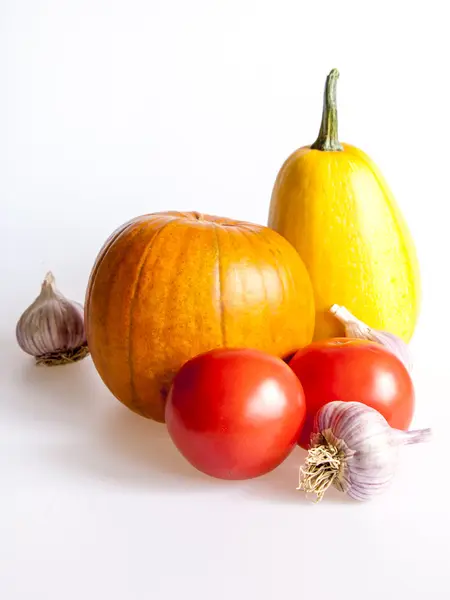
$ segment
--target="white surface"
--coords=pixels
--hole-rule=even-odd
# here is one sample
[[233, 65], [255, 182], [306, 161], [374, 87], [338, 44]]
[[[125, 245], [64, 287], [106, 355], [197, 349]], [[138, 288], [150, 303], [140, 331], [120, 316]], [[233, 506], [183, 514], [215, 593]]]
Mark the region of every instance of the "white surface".
[[[217, 0], [164, 1], [70, 0], [3, 0], [0, 4], [0, 165], [2, 302], [0, 320], [0, 597], [5, 600], [154, 599], [194, 598], [198, 600], [308, 598], [323, 599], [448, 598], [450, 525], [447, 426], [449, 417], [448, 320], [444, 315], [449, 296], [448, 173], [448, 36], [444, 2], [398, 3]], [[194, 472], [175, 451], [162, 427], [129, 413], [104, 389], [89, 359], [72, 367], [51, 370], [39, 369], [15, 346], [14, 323], [36, 294], [45, 271], [52, 268], [64, 293], [82, 301], [89, 272], [99, 247], [114, 228], [136, 214], [167, 209], [192, 209], [265, 223], [272, 183], [282, 162], [296, 147], [313, 142], [318, 131], [325, 75], [335, 65], [341, 72], [338, 90], [341, 140], [360, 146], [374, 158], [391, 184], [415, 237], [422, 266], [424, 294], [422, 316], [415, 340], [417, 401], [416, 426], [433, 426], [435, 436], [432, 445], [406, 448], [394, 488], [371, 504], [357, 504], [332, 493], [320, 506], [307, 503], [295, 489], [302, 452], [298, 449], [284, 465], [268, 476], [244, 484], [215, 481]]]

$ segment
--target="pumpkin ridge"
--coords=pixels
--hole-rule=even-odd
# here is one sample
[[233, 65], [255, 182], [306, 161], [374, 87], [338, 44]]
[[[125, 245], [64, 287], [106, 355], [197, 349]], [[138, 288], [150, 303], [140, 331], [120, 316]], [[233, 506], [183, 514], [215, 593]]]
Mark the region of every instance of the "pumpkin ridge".
[[[272, 246], [273, 246], [271, 238], [272, 236], [267, 234], [272, 230], [266, 229], [262, 230], [263, 237], [267, 242], [270, 252], [276, 262], [277, 266], [276, 270], [282, 286], [283, 294], [283, 300], [285, 299], [286, 293], [286, 287], [284, 281], [281, 279], [282, 263], [279, 258], [279, 257], [275, 251]], [[290, 270], [287, 271], [289, 280], [288, 282], [292, 287], [296, 287], [294, 285], [294, 280], [292, 274]]]
[[[269, 298], [266, 279], [260, 261], [258, 261], [257, 268], [259, 274], [261, 278], [262, 284], [264, 291], [264, 303], [265, 307], [269, 307]], [[257, 237], [261, 233], [250, 229], [245, 229], [244, 235], [250, 243], [251, 247], [253, 248], [257, 247], [257, 243], [258, 241]], [[271, 340], [275, 339], [271, 319], [268, 319], [270, 335]], [[269, 250], [271, 248], [267, 245]], [[256, 245], [255, 242], [255, 236], [256, 238]]]
[[136, 391], [134, 380], [134, 373], [132, 357], [132, 338], [131, 334], [133, 325], [133, 310], [136, 299], [139, 282], [141, 277], [148, 257], [154, 243], [161, 235], [170, 224], [177, 221], [176, 217], [167, 222], [159, 229], [158, 229], [150, 239], [144, 249], [140, 260], [138, 266], [137, 272], [130, 301], [129, 310], [129, 325], [127, 335], [126, 343], [128, 346], [128, 365], [130, 376], [130, 382], [132, 401], [136, 410], [141, 414], [145, 416], [140, 400]]
[[217, 260], [218, 282], [218, 291], [220, 311], [220, 322], [222, 342], [222, 346], [226, 346], [226, 337], [225, 320], [224, 316], [225, 314], [223, 296], [223, 288], [221, 268], [221, 253], [220, 248], [219, 237], [218, 232], [219, 226], [214, 223], [213, 225], [214, 229], [216, 243], [217, 253]]
[[[133, 234], [133, 238], [138, 236], [148, 228], [149, 223], [141, 217], [138, 217], [130, 222], [121, 230], [116, 230], [118, 235], [111, 234], [109, 243], [105, 252], [99, 261], [98, 267], [96, 275], [104, 265], [104, 260], [108, 255], [110, 248], [120, 241], [123, 236]], [[113, 296], [111, 294], [107, 294], [104, 301], [103, 308], [103, 312], [108, 317]], [[107, 347], [110, 341], [109, 332], [109, 328], [105, 327], [103, 331], [104, 338], [103, 342]], [[89, 337], [90, 327], [90, 318], [87, 322], [87, 334]], [[138, 408], [134, 408], [130, 407], [133, 411], [140, 415], [142, 414]], [[96, 278], [92, 282], [91, 288], [94, 289], [97, 281]], [[94, 348], [91, 348], [91, 352], [93, 359], [95, 355]], [[88, 312], [91, 312], [91, 306], [88, 307]], [[127, 240], [127, 247], [129, 244], [129, 240]], [[88, 347], [90, 342], [88, 336]]]
[[[135, 225], [139, 222], [140, 217], [133, 218], [114, 231], [105, 242], [101, 248], [98, 256], [95, 262], [89, 279], [86, 293], [85, 304], [86, 309], [88, 309], [98, 272], [102, 263], [110, 248], [119, 240], [121, 236], [128, 232]], [[89, 323], [87, 322], [86, 326], [89, 327]]]
[[[171, 265], [178, 265], [179, 261], [179, 257], [183, 257], [185, 255], [189, 255], [188, 249], [192, 242], [192, 231], [187, 227], [184, 220], [178, 220], [177, 223], [178, 227], [181, 231], [177, 234], [179, 238], [184, 237], [183, 242], [178, 249], [177, 254], [173, 257], [173, 262], [169, 265], [167, 265], [167, 261], [165, 267], [170, 270]], [[172, 281], [168, 288], [166, 297], [164, 300], [165, 309], [163, 313], [163, 323], [161, 328], [165, 336], [167, 333], [167, 324], [173, 317], [172, 307], [170, 300], [173, 293], [174, 282]], [[159, 391], [159, 392], [164, 404], [170, 389], [170, 384], [164, 382]], [[161, 251], [161, 255], [165, 256], [163, 243]], [[154, 265], [155, 271], [159, 261], [159, 257]], [[189, 213], [185, 213], [188, 221], [191, 215]], [[170, 369], [166, 371], [165, 375], [170, 374]]]
[[269, 251], [274, 260], [276, 264], [276, 267], [275, 272], [277, 273], [278, 279], [280, 283], [280, 287], [282, 291], [282, 295], [283, 303], [285, 302], [286, 294], [286, 290], [285, 281], [282, 279], [281, 274], [281, 265], [280, 261], [271, 247], [269, 245]]

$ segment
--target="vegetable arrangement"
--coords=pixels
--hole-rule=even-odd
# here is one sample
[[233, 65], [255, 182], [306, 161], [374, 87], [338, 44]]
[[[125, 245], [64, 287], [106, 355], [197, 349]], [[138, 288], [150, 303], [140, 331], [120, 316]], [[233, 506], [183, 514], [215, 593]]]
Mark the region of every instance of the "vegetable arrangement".
[[113, 394], [133, 411], [158, 421], [164, 421], [165, 401], [175, 374], [186, 361], [202, 352], [221, 347], [248, 347], [262, 350], [282, 358], [311, 341], [314, 328], [314, 301], [309, 276], [299, 255], [282, 236], [265, 227], [197, 213], [168, 212], [148, 215], [135, 219], [115, 232], [102, 249], [92, 271], [87, 291], [85, 308], [87, 337], [92, 358], [101, 377]]
[[373, 162], [360, 150], [337, 140], [336, 69], [327, 78], [321, 128], [317, 142], [294, 152], [282, 166], [273, 189], [267, 226], [192, 212], [162, 212], [140, 216], [119, 227], [103, 245], [90, 274], [84, 307], [65, 298], [55, 287], [53, 275], [47, 274], [38, 297], [19, 319], [15, 332], [21, 349], [35, 357], [37, 363], [50, 366], [74, 362], [90, 354], [101, 379], [117, 399], [139, 415], [165, 423], [177, 450], [197, 469], [215, 478], [235, 480], [257, 477], [274, 470], [298, 445], [308, 451], [297, 488], [320, 499], [331, 486], [358, 500], [365, 500], [385, 490], [392, 480], [401, 446], [429, 440], [431, 430], [408, 431], [414, 415], [415, 396], [408, 345], [416, 325], [420, 291], [418, 264], [410, 234], [390, 190]]

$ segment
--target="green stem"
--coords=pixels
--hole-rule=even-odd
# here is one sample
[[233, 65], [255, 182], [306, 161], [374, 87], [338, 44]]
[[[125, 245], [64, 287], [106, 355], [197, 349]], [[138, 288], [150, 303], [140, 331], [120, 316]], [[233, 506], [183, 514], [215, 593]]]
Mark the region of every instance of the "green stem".
[[339, 77], [339, 73], [337, 69], [333, 69], [327, 77], [325, 88], [322, 120], [318, 138], [311, 146], [312, 149], [323, 151], [342, 151], [343, 148], [338, 139], [338, 123], [337, 114], [336, 91], [336, 84]]

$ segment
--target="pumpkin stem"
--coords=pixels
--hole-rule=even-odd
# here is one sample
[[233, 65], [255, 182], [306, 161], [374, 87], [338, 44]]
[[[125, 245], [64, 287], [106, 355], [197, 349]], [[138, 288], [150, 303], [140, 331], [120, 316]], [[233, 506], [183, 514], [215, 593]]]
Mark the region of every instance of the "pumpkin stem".
[[322, 120], [318, 138], [311, 146], [312, 149], [323, 151], [343, 151], [343, 148], [338, 139], [338, 123], [337, 114], [336, 91], [336, 86], [339, 75], [338, 69], [333, 69], [327, 77], [325, 88], [324, 97]]

